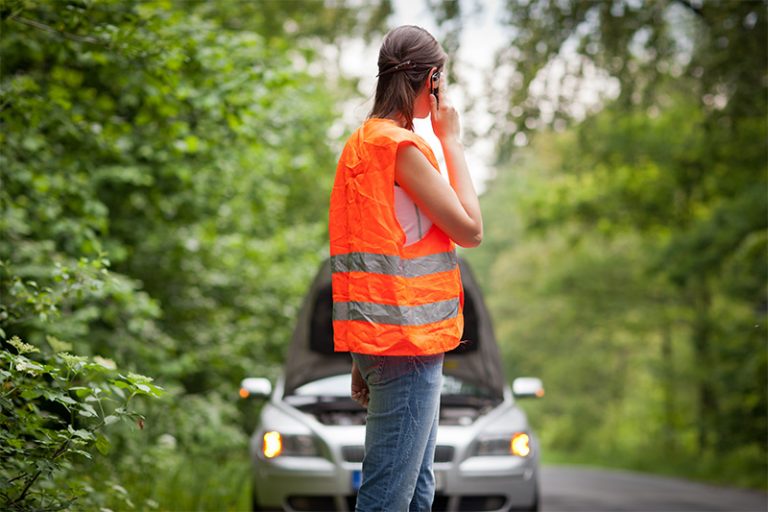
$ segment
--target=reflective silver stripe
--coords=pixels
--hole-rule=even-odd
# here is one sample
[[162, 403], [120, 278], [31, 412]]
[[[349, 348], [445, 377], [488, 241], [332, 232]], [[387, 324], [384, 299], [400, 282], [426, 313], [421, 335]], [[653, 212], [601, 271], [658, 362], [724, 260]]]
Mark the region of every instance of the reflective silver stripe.
[[459, 309], [459, 298], [455, 298], [416, 306], [403, 306], [364, 302], [336, 302], [333, 306], [333, 320], [361, 320], [381, 324], [408, 325], [423, 325], [457, 317]]
[[331, 257], [331, 266], [332, 272], [361, 272], [391, 275], [406, 277], [417, 277], [456, 269], [458, 263], [455, 251], [451, 250], [426, 256], [408, 259], [397, 256], [360, 252], [355, 252]]

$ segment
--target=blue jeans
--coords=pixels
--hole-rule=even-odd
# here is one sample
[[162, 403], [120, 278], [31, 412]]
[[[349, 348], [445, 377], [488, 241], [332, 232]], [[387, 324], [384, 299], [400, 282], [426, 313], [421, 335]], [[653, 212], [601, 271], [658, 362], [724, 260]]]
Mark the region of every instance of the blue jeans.
[[369, 389], [369, 395], [362, 483], [357, 498], [356, 512], [379, 512], [430, 511], [435, 494], [435, 480], [432, 468], [437, 430], [444, 354], [421, 356], [380, 356], [351, 353]]

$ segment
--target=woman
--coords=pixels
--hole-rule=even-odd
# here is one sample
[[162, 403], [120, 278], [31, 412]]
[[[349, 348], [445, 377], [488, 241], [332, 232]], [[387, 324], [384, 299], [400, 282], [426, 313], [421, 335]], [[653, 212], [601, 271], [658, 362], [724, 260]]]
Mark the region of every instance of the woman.
[[[378, 58], [379, 77], [372, 111], [361, 127], [350, 136], [340, 158], [331, 197], [329, 227], [334, 301], [333, 320], [335, 350], [352, 352], [352, 397], [368, 409], [362, 483], [357, 498], [357, 511], [430, 511], [435, 489], [433, 466], [444, 353], [459, 345], [463, 327], [463, 294], [454, 243], [466, 247], [476, 247], [482, 240], [482, 220], [477, 196], [470, 179], [460, 139], [460, 120], [448, 97], [442, 72], [447, 56], [433, 36], [417, 26], [401, 26], [387, 33]], [[441, 176], [434, 154], [422, 138], [413, 133], [413, 119], [429, 116], [445, 155], [449, 181]]]

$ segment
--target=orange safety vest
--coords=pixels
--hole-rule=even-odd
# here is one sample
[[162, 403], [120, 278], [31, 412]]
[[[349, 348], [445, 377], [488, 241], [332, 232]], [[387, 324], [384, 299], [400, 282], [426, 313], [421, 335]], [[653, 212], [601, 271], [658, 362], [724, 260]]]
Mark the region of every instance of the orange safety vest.
[[463, 292], [454, 242], [434, 223], [421, 240], [406, 247], [404, 233], [395, 215], [394, 200], [395, 166], [398, 145], [412, 143], [426, 156], [436, 171], [441, 172], [430, 146], [419, 136], [388, 119], [370, 118], [350, 136], [341, 154], [331, 195], [329, 225], [333, 302], [334, 350], [383, 355], [422, 355], [446, 352], [459, 344], [463, 329]]

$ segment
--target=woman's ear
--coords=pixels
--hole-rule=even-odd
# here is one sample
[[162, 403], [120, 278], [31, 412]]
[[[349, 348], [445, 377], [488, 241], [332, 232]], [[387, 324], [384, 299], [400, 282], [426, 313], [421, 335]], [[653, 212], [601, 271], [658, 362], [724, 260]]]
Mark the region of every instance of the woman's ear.
[[425, 86], [430, 95], [431, 93], [431, 79], [432, 75], [439, 69], [436, 67], [431, 67], [426, 77], [426, 82]]

